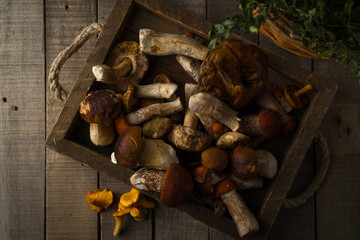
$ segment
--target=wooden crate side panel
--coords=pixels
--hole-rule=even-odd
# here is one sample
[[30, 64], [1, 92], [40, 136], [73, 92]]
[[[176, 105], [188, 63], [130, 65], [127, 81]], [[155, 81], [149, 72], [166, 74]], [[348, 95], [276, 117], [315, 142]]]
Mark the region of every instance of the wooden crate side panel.
[[0, 6], [0, 99], [0, 204], [0, 238], [4, 240], [17, 239], [42, 239], [45, 233], [44, 216], [45, 205], [44, 201], [45, 189], [45, 151], [43, 147], [43, 142], [45, 129], [44, 68], [44, 60], [45, 56], [44, 45], [43, 1], [28, 0], [30, 1], [1, 1]]

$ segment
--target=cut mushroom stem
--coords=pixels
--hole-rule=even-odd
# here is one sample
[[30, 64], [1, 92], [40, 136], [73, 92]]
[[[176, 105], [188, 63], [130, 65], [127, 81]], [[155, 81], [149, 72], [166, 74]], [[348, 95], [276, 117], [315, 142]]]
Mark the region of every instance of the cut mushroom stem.
[[165, 175], [165, 171], [161, 171], [153, 169], [146, 168], [142, 168], [136, 172], [131, 176], [130, 181], [133, 186], [137, 189], [140, 190], [151, 191], [160, 192], [162, 187]]
[[236, 131], [239, 127], [239, 123], [240, 119], [237, 116], [238, 112], [235, 111], [229, 107], [223, 102], [217, 98], [207, 93], [199, 93], [192, 96], [189, 101], [189, 107], [193, 112], [207, 116], [213, 118], [229, 127], [232, 131]]
[[97, 65], [92, 67], [92, 71], [97, 81], [99, 81], [108, 84], [114, 84], [130, 73], [132, 69], [132, 61], [128, 58], [127, 58], [122, 61], [118, 65], [114, 67], [110, 67], [106, 65]]
[[245, 180], [241, 180], [236, 177], [232, 175], [231, 177], [230, 175], [230, 179], [236, 183], [236, 186], [237, 190], [257, 189], [262, 188], [264, 184], [264, 182], [263, 178], [259, 177], [255, 177], [250, 179]]
[[195, 40], [185, 36], [177, 34], [163, 33], [159, 32], [149, 29], [140, 29], [139, 34], [139, 39], [140, 47], [141, 51], [147, 54], [152, 55], [164, 56], [165, 55], [183, 55], [195, 58], [203, 61], [205, 54], [210, 50], [206, 47]]
[[152, 104], [148, 106], [139, 109], [133, 112], [126, 115], [125, 117], [127, 122], [132, 125], [136, 125], [144, 122], [152, 118], [160, 116], [164, 116], [173, 114], [181, 111], [183, 108], [179, 96], [175, 101], [163, 103]]
[[196, 129], [198, 118], [195, 114], [194, 112], [189, 109], [189, 100], [191, 96], [199, 92], [200, 90], [197, 84], [190, 84], [186, 83], [185, 86], [185, 110], [184, 121], [183, 125], [191, 128]]
[[162, 98], [167, 99], [171, 98], [174, 94], [178, 87], [178, 85], [174, 83], [153, 83], [155, 84], [143, 85], [139, 85], [135, 87], [135, 89], [134, 96], [138, 98]]
[[257, 158], [257, 169], [258, 175], [264, 177], [272, 179], [273, 178], [277, 175], [278, 169], [278, 162], [274, 155], [271, 153], [265, 150], [261, 149], [256, 149], [255, 151]]
[[198, 60], [193, 58], [180, 55], [179, 55], [175, 57], [177, 61], [190, 76], [197, 82], [199, 81], [199, 70], [201, 65], [201, 61]]
[[239, 234], [241, 238], [251, 232], [259, 231], [259, 226], [256, 218], [236, 191], [236, 185], [232, 180], [226, 180], [219, 183], [216, 187], [215, 192], [216, 196], [220, 196], [227, 208], [235, 224]]

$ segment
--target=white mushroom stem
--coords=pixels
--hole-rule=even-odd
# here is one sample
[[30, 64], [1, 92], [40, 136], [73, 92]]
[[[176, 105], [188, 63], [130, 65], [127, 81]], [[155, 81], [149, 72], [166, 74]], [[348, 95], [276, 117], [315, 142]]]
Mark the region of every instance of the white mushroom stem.
[[288, 113], [292, 111], [293, 109], [286, 101], [284, 98], [285, 97], [280, 97], [275, 100], [281, 105], [281, 106], [284, 110], [284, 111]]
[[196, 59], [180, 55], [179, 55], [175, 57], [178, 62], [189, 75], [197, 82], [199, 82], [199, 70], [202, 62]]
[[238, 231], [238, 232], [241, 238], [242, 237], [251, 232], [257, 231], [259, 230], [259, 226], [257, 220], [253, 214], [249, 209], [241, 198], [238, 194], [235, 189], [221, 195], [221, 198], [227, 207], [227, 208], [230, 213]]
[[190, 110], [196, 113], [201, 114], [213, 118], [229, 127], [232, 131], [236, 131], [239, 127], [239, 123], [240, 119], [237, 116], [238, 112], [237, 112], [232, 109], [226, 104], [214, 96], [207, 93], [199, 93], [194, 95], [190, 98], [189, 105]]
[[175, 99], [177, 100], [171, 102], [161, 103], [152, 104], [148, 106], [138, 109], [138, 110], [128, 114], [125, 117], [126, 121], [131, 125], [136, 125], [155, 117], [162, 116], [170, 115], [182, 111], [183, 107], [181, 103], [180, 98]]
[[141, 51], [147, 54], [152, 55], [164, 56], [165, 55], [183, 55], [195, 58], [203, 61], [205, 54], [210, 50], [206, 47], [195, 40], [185, 36], [177, 34], [163, 33], [159, 32], [149, 29], [140, 29], [139, 34], [139, 39], [140, 47]]
[[284, 123], [285, 123], [291, 118], [284, 109], [279, 103], [279, 102], [275, 100], [273, 96], [268, 92], [266, 92], [261, 98], [257, 100], [258, 105], [262, 108], [265, 108], [278, 112], [281, 118], [283, 124]]
[[131, 183], [136, 189], [141, 190], [150, 191], [161, 192], [161, 187], [162, 189], [163, 182], [165, 175], [166, 172], [164, 171], [146, 168], [142, 168], [136, 172], [130, 177], [130, 181]]
[[258, 175], [264, 177], [270, 178], [270, 179], [274, 178], [277, 174], [278, 170], [278, 162], [274, 155], [271, 153], [265, 150], [261, 149], [256, 149], [255, 151], [257, 158], [257, 167]]
[[113, 84], [120, 80], [131, 72], [132, 68], [132, 62], [129, 58], [125, 58], [124, 60], [120, 62], [121, 63], [114, 67], [110, 67], [106, 65], [97, 65], [92, 67], [92, 71], [97, 81], [99, 81], [108, 84]]
[[178, 88], [178, 85], [174, 83], [153, 83], [155, 84], [143, 85], [137, 85], [135, 88], [134, 96], [140, 98], [161, 98], [168, 99], [172, 97]]
[[234, 148], [239, 145], [245, 145], [250, 142], [251, 138], [250, 137], [238, 132], [226, 132], [219, 137], [216, 143], [216, 146], [224, 149], [231, 148], [229, 149]]
[[236, 177], [233, 175], [231, 175], [230, 178], [232, 180], [236, 183], [238, 191], [239, 190], [254, 189], [258, 189], [263, 187], [264, 182], [263, 178], [259, 177], [255, 177], [250, 179], [245, 180], [241, 180]]
[[[161, 170], [167, 170], [170, 165], [174, 163], [177, 164], [179, 163], [176, 153], [175, 149], [170, 145], [166, 143], [162, 140], [154, 139], [142, 139], [141, 146], [141, 152], [137, 158], [137, 162], [138, 166]], [[114, 151], [111, 155], [111, 159], [112, 163], [117, 164], [117, 162]]]
[[212, 118], [201, 114], [196, 113], [196, 115], [199, 119], [202, 124], [207, 132], [216, 140], [224, 133], [230, 130], [229, 129], [227, 126], [223, 125], [223, 129], [221, 132], [217, 133], [213, 131], [213, 127], [215, 123], [219, 123], [219, 122]]
[[115, 132], [114, 127], [112, 122], [108, 122], [110, 123], [100, 124], [90, 123], [90, 139], [94, 145], [99, 146], [106, 146], [112, 143], [115, 137]]
[[191, 96], [199, 92], [200, 90], [197, 84], [192, 84], [186, 83], [185, 86], [185, 110], [184, 121], [183, 125], [186, 127], [190, 127], [191, 128], [196, 129], [198, 118], [195, 114], [194, 112], [189, 109], [189, 100]]

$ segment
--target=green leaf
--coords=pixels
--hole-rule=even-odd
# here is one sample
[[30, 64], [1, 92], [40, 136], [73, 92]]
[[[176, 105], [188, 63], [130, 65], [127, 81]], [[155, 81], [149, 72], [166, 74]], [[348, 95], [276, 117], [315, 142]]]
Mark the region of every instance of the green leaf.
[[249, 26], [249, 31], [252, 33], [258, 33], [259, 29], [255, 26]]
[[208, 48], [211, 50], [215, 48], [217, 41], [217, 39], [212, 39], [208, 45]]

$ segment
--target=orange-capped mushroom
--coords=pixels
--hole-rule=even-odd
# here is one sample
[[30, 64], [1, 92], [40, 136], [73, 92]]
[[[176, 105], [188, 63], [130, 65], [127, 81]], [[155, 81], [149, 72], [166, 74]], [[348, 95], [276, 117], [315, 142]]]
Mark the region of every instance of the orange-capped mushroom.
[[104, 209], [106, 209], [110, 206], [113, 201], [113, 196], [112, 192], [105, 189], [101, 191], [100, 189], [96, 189], [96, 190], [87, 193], [86, 197], [86, 201], [90, 206], [93, 211], [99, 212]]

